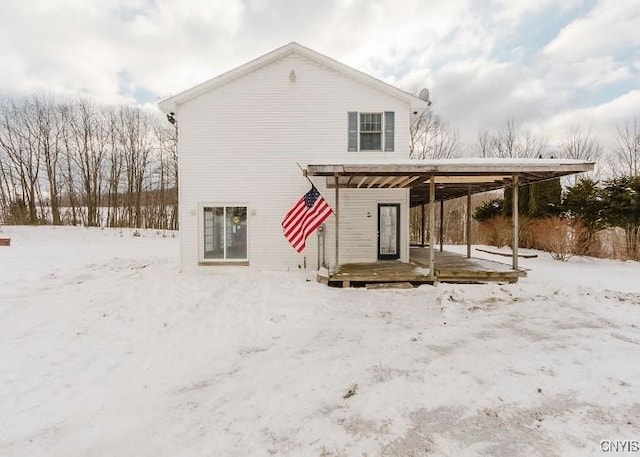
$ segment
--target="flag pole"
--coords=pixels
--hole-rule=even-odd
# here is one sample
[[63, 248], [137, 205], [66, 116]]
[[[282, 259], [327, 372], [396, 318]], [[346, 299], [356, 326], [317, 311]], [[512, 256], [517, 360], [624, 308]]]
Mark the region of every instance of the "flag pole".
[[315, 185], [307, 175], [307, 173], [305, 169], [297, 162], [296, 163], [297, 165], [300, 169], [304, 177], [309, 181], [311, 185], [315, 188]]

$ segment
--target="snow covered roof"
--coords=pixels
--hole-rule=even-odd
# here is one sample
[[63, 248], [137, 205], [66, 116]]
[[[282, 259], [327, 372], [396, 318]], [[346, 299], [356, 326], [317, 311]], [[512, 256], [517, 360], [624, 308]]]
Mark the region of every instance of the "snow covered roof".
[[514, 177], [518, 176], [519, 185], [523, 185], [564, 176], [593, 170], [595, 163], [568, 159], [522, 159], [500, 158], [461, 158], [457, 159], [423, 160], [398, 160], [390, 159], [368, 160], [347, 159], [338, 163], [308, 164], [306, 168], [306, 176], [326, 176], [328, 187], [336, 187], [336, 179], [340, 188], [410, 188], [412, 205], [417, 205], [429, 200], [429, 184], [432, 176], [436, 185], [436, 200], [445, 200], [473, 193], [483, 192], [512, 186]]
[[411, 108], [426, 109], [429, 103], [409, 93], [378, 79], [373, 77], [295, 42], [291, 42], [283, 46], [220, 75], [166, 99], [159, 103], [160, 109], [166, 113], [175, 112], [178, 105], [186, 102], [218, 87], [280, 59], [295, 53], [330, 69], [352, 78], [362, 83], [410, 103]]

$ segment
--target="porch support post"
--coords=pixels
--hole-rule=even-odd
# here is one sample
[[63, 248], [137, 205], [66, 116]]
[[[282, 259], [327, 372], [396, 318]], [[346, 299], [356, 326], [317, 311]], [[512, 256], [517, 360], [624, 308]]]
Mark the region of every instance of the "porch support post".
[[337, 175], [334, 177], [335, 181], [335, 268], [337, 273], [339, 262], [339, 176]]
[[425, 218], [426, 220], [425, 213], [426, 215], [425, 208], [425, 204], [423, 203], [421, 207], [422, 212], [421, 213], [421, 246], [424, 247], [425, 243], [425, 229], [424, 231], [425, 225]]
[[442, 198], [440, 201], [440, 216], [439, 225], [440, 245], [440, 252], [443, 252], [443, 248], [444, 228], [443, 223], [444, 205], [444, 201]]
[[469, 188], [467, 193], [466, 208], [466, 232], [467, 254], [467, 258], [471, 258], [471, 188]]
[[435, 176], [432, 175], [430, 179], [429, 198], [430, 199], [429, 206], [429, 265], [430, 273], [431, 277], [435, 278], [435, 264], [434, 260], [435, 252], [434, 254], [435, 234]]
[[512, 198], [512, 219], [513, 223], [512, 248], [513, 255], [512, 260], [512, 266], [513, 270], [518, 270], [518, 246], [519, 242], [518, 238], [519, 232], [519, 210], [518, 197], [519, 175], [513, 175]]

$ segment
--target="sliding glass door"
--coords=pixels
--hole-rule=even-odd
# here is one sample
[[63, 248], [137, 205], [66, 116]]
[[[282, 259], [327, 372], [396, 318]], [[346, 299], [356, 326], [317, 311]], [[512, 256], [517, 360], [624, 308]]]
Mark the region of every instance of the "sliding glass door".
[[221, 261], [248, 260], [248, 255], [247, 248], [248, 244], [247, 229], [247, 207], [243, 206], [208, 206], [203, 208], [203, 219], [204, 225], [203, 229], [204, 260], [217, 260]]

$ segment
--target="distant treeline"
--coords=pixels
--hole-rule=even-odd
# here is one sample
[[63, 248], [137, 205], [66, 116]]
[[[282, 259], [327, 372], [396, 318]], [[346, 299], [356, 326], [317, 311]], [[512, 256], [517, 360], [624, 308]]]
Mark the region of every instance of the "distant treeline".
[[161, 114], [149, 112], [140, 107], [99, 105], [86, 99], [65, 100], [42, 96], [32, 96], [27, 98], [6, 98], [0, 101], [0, 222], [7, 224], [80, 224], [89, 226], [134, 227], [177, 229], [177, 194], [178, 176], [177, 131]]

